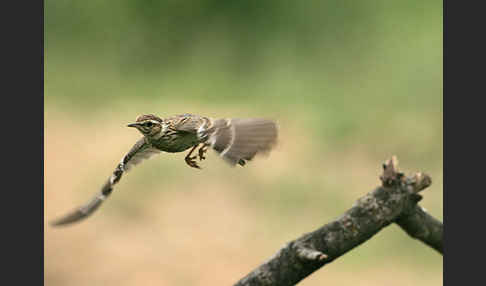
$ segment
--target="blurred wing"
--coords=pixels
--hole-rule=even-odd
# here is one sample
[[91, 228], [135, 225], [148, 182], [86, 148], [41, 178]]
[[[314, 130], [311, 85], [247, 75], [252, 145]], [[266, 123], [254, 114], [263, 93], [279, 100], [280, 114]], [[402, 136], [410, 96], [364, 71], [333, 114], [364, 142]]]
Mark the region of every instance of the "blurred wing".
[[52, 226], [64, 225], [79, 221], [85, 218], [94, 212], [111, 193], [115, 184], [119, 181], [123, 173], [128, 170], [133, 166], [150, 157], [153, 155], [160, 153], [160, 151], [152, 147], [145, 142], [144, 138], [141, 138], [123, 158], [114, 171], [108, 180], [103, 186], [100, 192], [86, 204], [61, 218], [51, 223]]
[[243, 166], [248, 161], [253, 159], [255, 155], [268, 153], [276, 144], [278, 135], [278, 128], [276, 123], [270, 120], [257, 118], [239, 119], [219, 119], [214, 121], [212, 125], [207, 129], [208, 137], [207, 142], [214, 150], [218, 152], [223, 159], [232, 165], [239, 164]]

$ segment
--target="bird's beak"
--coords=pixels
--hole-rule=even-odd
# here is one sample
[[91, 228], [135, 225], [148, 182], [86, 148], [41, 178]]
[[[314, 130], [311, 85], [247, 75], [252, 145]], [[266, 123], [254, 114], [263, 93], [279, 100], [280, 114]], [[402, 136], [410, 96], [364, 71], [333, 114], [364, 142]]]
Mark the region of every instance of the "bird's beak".
[[127, 127], [136, 127], [140, 125], [137, 123], [130, 123], [132, 124], [128, 124]]

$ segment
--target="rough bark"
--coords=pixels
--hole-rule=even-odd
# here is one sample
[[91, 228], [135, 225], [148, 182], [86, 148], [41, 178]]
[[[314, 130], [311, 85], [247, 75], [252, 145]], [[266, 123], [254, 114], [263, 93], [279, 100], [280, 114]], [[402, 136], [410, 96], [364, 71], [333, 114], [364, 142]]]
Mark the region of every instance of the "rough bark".
[[443, 225], [440, 221], [433, 217], [429, 214], [421, 207], [417, 205], [410, 214], [404, 215], [398, 218], [395, 222], [405, 231], [412, 237], [417, 239], [423, 242], [436, 250], [442, 254], [443, 252]]
[[333, 221], [312, 232], [305, 234], [299, 238], [288, 243], [267, 261], [258, 267], [235, 284], [239, 286], [262, 285], [294, 285], [318, 269], [334, 260], [369, 239], [383, 228], [394, 222], [398, 223], [409, 235], [420, 240], [442, 253], [442, 223], [425, 212], [417, 203], [422, 197], [418, 193], [430, 185], [432, 181], [428, 175], [421, 173], [417, 173], [409, 177], [398, 171], [396, 156], [383, 165], [384, 171], [381, 177], [382, 185], [356, 201], [352, 208]]

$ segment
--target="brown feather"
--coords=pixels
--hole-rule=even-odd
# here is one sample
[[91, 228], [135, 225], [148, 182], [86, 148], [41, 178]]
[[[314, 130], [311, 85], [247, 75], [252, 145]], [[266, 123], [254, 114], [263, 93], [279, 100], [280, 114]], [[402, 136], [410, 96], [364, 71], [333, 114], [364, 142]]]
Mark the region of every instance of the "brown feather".
[[275, 122], [265, 119], [220, 119], [215, 121], [215, 130], [208, 140], [215, 151], [216, 151], [228, 162], [232, 165], [239, 164], [244, 165], [244, 160], [252, 160], [258, 154], [262, 154], [266, 153], [272, 149], [276, 143], [278, 133], [278, 129]]

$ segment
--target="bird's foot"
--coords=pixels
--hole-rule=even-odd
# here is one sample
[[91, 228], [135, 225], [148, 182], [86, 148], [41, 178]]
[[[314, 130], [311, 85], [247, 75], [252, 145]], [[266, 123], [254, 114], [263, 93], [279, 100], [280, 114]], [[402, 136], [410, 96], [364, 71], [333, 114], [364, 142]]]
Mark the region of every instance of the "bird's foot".
[[200, 169], [202, 168], [198, 165], [197, 164], [195, 160], [197, 157], [198, 156], [189, 157], [191, 156], [186, 156], [185, 158], [185, 162], [191, 167], [199, 169]]
[[200, 148], [199, 148], [198, 152], [199, 160], [201, 160], [201, 161], [205, 159], [207, 157], [203, 156], [205, 155], [203, 154], [207, 152], [207, 146], [209, 145], [204, 145]]

